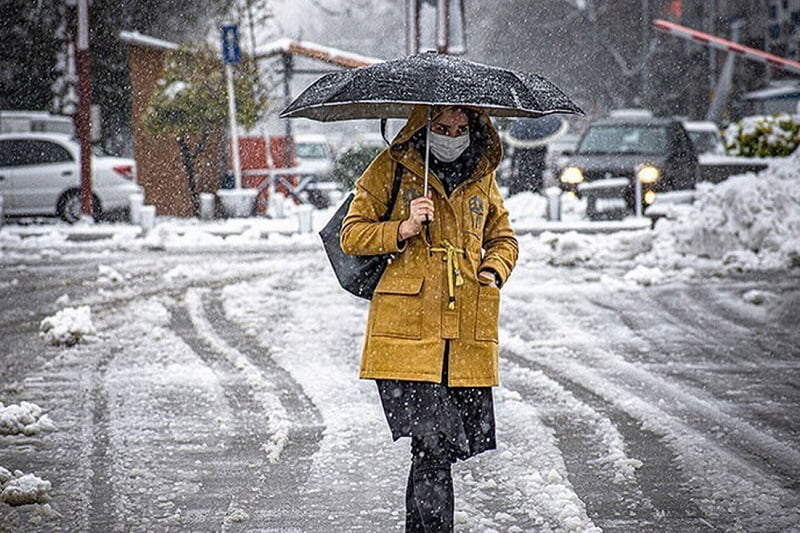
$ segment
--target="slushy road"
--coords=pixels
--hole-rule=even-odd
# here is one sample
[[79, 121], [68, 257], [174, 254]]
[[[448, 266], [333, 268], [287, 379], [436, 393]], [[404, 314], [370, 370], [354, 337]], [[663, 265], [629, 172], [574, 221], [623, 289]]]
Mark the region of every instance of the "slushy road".
[[[0, 532], [188, 531], [402, 532], [409, 443], [391, 441], [373, 384], [356, 379], [367, 305], [339, 291], [320, 250], [237, 252], [228, 250], [214, 253], [122, 252], [66, 255], [0, 268], [0, 403], [35, 402], [51, 416], [57, 430], [33, 435], [0, 435], [0, 466], [35, 474], [51, 482], [50, 505], [0, 506]], [[501, 316], [501, 386], [495, 390], [499, 449], [455, 466], [457, 531], [506, 532], [604, 531], [611, 532], [800, 531], [800, 276], [795, 272], [679, 277], [646, 287], [623, 280], [623, 272], [561, 267], [532, 262], [520, 265], [504, 289]], [[40, 321], [65, 307], [90, 306], [96, 333], [85, 343], [70, 348], [47, 345], [38, 335]]]

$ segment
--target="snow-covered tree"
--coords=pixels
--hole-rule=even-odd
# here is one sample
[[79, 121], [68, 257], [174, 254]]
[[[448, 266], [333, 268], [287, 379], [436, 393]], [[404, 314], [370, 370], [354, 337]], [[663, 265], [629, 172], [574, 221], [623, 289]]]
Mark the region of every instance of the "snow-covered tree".
[[[210, 136], [225, 130], [229, 120], [226, 81], [219, 52], [206, 43], [198, 46], [185, 46], [167, 55], [163, 76], [159, 81], [159, 89], [154, 93], [143, 119], [145, 126], [152, 135], [173, 135], [180, 150], [192, 204], [197, 212], [199, 208], [199, 190], [195, 167], [196, 160], [207, 149]], [[247, 129], [254, 127], [267, 108], [266, 90], [253, 74], [255, 68], [254, 63], [243, 56], [243, 61], [237, 66], [234, 81], [238, 124]]]
[[786, 114], [779, 114], [772, 116], [758, 116], [748, 117], [728, 126], [724, 132], [727, 150], [732, 154], [747, 157], [781, 157], [791, 155], [800, 145], [800, 116], [794, 116]]

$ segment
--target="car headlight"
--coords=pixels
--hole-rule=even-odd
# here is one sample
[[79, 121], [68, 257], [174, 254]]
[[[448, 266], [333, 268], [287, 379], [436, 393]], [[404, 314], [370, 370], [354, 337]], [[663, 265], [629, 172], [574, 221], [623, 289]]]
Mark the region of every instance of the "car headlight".
[[584, 177], [582, 172], [579, 168], [572, 166], [565, 168], [561, 173], [560, 178], [561, 182], [569, 184], [578, 184], [584, 181]]
[[643, 183], [647, 184], [651, 184], [656, 182], [660, 176], [660, 171], [657, 167], [650, 165], [644, 165], [638, 169], [636, 175], [638, 180]]

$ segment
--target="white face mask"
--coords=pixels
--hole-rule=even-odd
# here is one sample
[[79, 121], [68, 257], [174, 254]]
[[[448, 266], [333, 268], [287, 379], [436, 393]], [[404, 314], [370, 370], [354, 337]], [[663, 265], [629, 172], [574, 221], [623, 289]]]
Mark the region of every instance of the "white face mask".
[[430, 149], [432, 154], [440, 161], [447, 163], [453, 162], [466, 150], [470, 143], [470, 137], [468, 133], [455, 137], [450, 137], [446, 135], [438, 134], [430, 131]]

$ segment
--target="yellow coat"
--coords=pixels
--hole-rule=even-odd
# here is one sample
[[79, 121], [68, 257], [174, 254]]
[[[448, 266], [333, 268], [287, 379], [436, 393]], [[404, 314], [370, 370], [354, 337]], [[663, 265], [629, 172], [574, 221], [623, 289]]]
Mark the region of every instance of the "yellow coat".
[[[377, 157], [356, 183], [356, 194], [341, 228], [341, 246], [346, 253], [361, 255], [393, 253], [397, 255], [386, 268], [371, 301], [359, 377], [367, 379], [391, 379], [441, 382], [445, 340], [450, 339], [448, 382], [453, 387], [498, 386], [498, 318], [500, 290], [494, 286], [479, 285], [476, 274], [485, 267], [496, 271], [504, 283], [517, 261], [518, 245], [495, 180], [495, 171], [502, 154], [499, 138], [487, 115], [480, 113], [483, 131], [481, 154], [473, 175], [455, 188], [449, 199], [438, 177], [430, 172], [429, 185], [435, 209], [434, 220], [430, 227], [432, 252], [422, 234], [410, 239], [399, 249], [397, 239], [399, 224], [408, 217], [410, 201], [423, 193], [424, 157], [407, 143], [414, 133], [425, 126], [427, 109], [419, 105], [388, 148]], [[389, 203], [393, 176], [397, 163], [404, 167], [400, 190], [389, 221], [379, 222]], [[452, 246], [449, 262], [446, 241]]]

